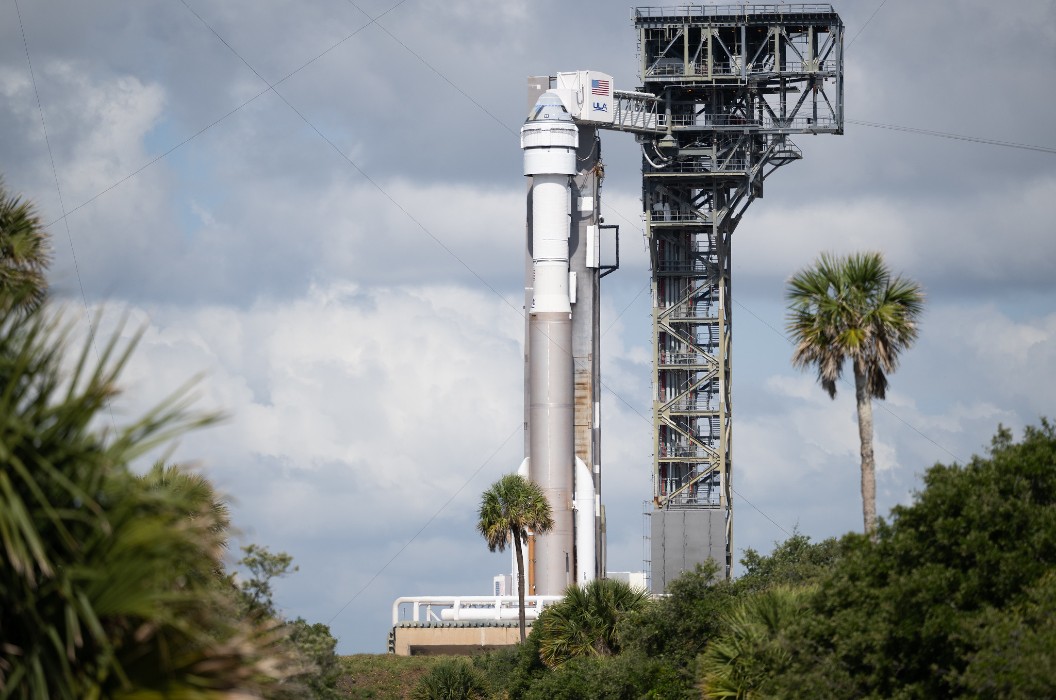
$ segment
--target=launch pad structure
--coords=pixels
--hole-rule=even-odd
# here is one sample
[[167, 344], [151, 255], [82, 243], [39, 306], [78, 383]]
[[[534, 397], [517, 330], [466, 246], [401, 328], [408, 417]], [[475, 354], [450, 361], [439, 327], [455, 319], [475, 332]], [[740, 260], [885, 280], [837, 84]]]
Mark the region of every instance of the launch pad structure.
[[[731, 577], [733, 564], [733, 457], [731, 240], [748, 206], [763, 195], [765, 179], [778, 168], [803, 158], [791, 135], [843, 133], [843, 22], [829, 4], [728, 4], [633, 8], [631, 15], [637, 35], [640, 87], [618, 91], [610, 75], [587, 70], [528, 78], [529, 116], [521, 132], [525, 176], [529, 177], [525, 255], [525, 458], [518, 472], [540, 485], [554, 513], [555, 529], [529, 537], [525, 593], [535, 601], [532, 619], [571, 584], [583, 585], [606, 575], [606, 520], [601, 498], [600, 282], [618, 266], [618, 230], [601, 219], [602, 158], [599, 130], [633, 132], [642, 150], [642, 218], [650, 256], [652, 312], [652, 503], [648, 568], [653, 593], [662, 593], [677, 576], [713, 559], [722, 578]], [[496, 588], [493, 596], [401, 597], [394, 605], [390, 648], [408, 653], [459, 653], [514, 642], [491, 628], [508, 628], [517, 596]], [[604, 260], [602, 250], [615, 238], [615, 260]]]
[[750, 202], [763, 196], [764, 180], [778, 168], [802, 158], [790, 135], [843, 133], [843, 22], [829, 4], [699, 5], [635, 8], [632, 15], [638, 35], [640, 92], [656, 95], [662, 137], [637, 136], [642, 148], [643, 219], [650, 252], [653, 318], [653, 510], [650, 524], [651, 588], [657, 593], [682, 572], [712, 558], [728, 578], [733, 564], [733, 455], [731, 239]]
[[[551, 485], [552, 465], [563, 460], [568, 466], [558, 470], [568, 482], [550, 499], [555, 511], [578, 512], [565, 518], [576, 536], [543, 536], [549, 561], [530, 563], [528, 593], [557, 595], [567, 583], [581, 583], [605, 574], [605, 509], [600, 505], [599, 249], [602, 248], [600, 198], [603, 173], [598, 130], [618, 130], [634, 133], [642, 149], [642, 201], [644, 230], [649, 245], [652, 299], [652, 511], [650, 512], [649, 561], [652, 591], [660, 593], [682, 572], [713, 559], [725, 579], [733, 574], [732, 286], [731, 286], [731, 237], [751, 201], [763, 196], [764, 182], [778, 168], [800, 159], [803, 155], [789, 136], [843, 132], [843, 23], [830, 4], [638, 6], [631, 11], [638, 38], [640, 86], [632, 91], [613, 89], [611, 76], [590, 70], [529, 79], [529, 105], [548, 94], [561, 99], [579, 130], [575, 168], [569, 168], [568, 262], [572, 344], [540, 342], [539, 333], [532, 334], [533, 313], [526, 322], [525, 437], [527, 455], [542, 454], [544, 443], [552, 453], [546, 456], [546, 469], [533, 468], [528, 475], [546, 489]], [[545, 416], [537, 398], [542, 382], [532, 346], [570, 357], [576, 370], [572, 398], [559, 404], [575, 406], [575, 463], [589, 466], [590, 493], [597, 502], [590, 541], [598, 543], [592, 557], [579, 550], [580, 532], [589, 526], [571, 495], [579, 492], [580, 467], [556, 456], [553, 444], [536, 438]], [[532, 200], [529, 196], [525, 309], [533, 308]], [[545, 572], [549, 583], [540, 587], [534, 583]]]

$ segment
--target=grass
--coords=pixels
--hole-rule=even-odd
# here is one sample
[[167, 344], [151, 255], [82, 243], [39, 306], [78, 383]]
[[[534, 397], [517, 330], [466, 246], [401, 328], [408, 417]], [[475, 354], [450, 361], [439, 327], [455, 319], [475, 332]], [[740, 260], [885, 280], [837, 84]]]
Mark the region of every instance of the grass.
[[428, 673], [436, 663], [445, 657], [417, 656], [405, 657], [388, 654], [359, 654], [342, 657], [344, 671], [338, 687], [343, 697], [359, 700], [401, 700], [408, 698], [422, 676]]

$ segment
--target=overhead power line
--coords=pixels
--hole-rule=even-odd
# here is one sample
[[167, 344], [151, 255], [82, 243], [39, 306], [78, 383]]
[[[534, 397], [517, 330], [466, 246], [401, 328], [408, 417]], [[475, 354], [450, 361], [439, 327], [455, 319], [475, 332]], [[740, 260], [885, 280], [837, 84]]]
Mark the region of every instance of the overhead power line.
[[887, 0], [883, 0], [857, 32], [846, 45], [845, 49], [849, 48], [856, 40], [865, 29], [880, 10], [886, 4]]
[[1027, 150], [1051, 154], [1056, 154], [1056, 147], [1050, 147], [1018, 143], [980, 137], [962, 135], [920, 128], [849, 119], [845, 119], [845, 123], [871, 127], [944, 138], [997, 146]]

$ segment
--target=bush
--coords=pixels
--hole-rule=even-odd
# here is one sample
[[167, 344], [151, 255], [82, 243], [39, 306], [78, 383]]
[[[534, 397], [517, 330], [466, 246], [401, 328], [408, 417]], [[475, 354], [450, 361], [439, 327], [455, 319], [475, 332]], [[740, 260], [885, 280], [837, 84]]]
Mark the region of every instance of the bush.
[[984, 669], [1012, 669], [997, 685], [1007, 688], [1013, 675], [1032, 687], [1051, 687], [1056, 680], [1053, 664], [1020, 664], [1017, 655], [1029, 655], [1047, 641], [1044, 634], [1013, 640], [1051, 605], [1045, 576], [1056, 567], [1056, 429], [1044, 418], [1040, 427], [1027, 427], [1022, 442], [1014, 443], [1010, 432], [1000, 427], [987, 457], [974, 457], [966, 466], [937, 464], [924, 475], [924, 488], [911, 505], [894, 508], [890, 525], [881, 524], [875, 543], [858, 534], [844, 537], [845, 554], [824, 581], [810, 606], [813, 613], [798, 621], [797, 663], [784, 681], [788, 694], [810, 688], [815, 694], [866, 697], [954, 697], [964, 693], [988, 695]]
[[628, 583], [611, 579], [597, 579], [582, 587], [574, 585], [568, 588], [563, 599], [545, 609], [533, 627], [533, 633], [539, 640], [540, 657], [546, 665], [552, 668], [563, 664], [572, 658], [586, 656], [607, 656], [620, 652], [622, 632], [621, 622], [631, 614], [641, 611], [648, 601], [647, 592], [632, 588]]
[[487, 697], [488, 691], [483, 675], [468, 662], [460, 658], [439, 662], [417, 685], [412, 696], [416, 700], [483, 700]]
[[699, 693], [693, 688], [696, 680], [696, 660], [710, 639], [721, 632], [721, 615], [732, 606], [739, 591], [733, 584], [723, 580], [716, 580], [717, 566], [712, 562], [683, 574], [671, 583], [668, 597], [650, 602], [644, 610], [627, 618], [623, 624], [623, 641], [624, 649], [661, 662], [681, 680], [681, 695], [670, 695], [666, 697], [699, 697]]

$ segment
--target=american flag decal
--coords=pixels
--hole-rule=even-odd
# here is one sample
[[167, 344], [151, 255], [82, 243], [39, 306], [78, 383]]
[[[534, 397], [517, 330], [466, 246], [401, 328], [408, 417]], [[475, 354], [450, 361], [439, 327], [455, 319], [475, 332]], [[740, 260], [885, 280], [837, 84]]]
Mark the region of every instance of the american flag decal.
[[591, 80], [592, 94], [595, 95], [607, 97], [610, 93], [610, 84], [608, 80]]

